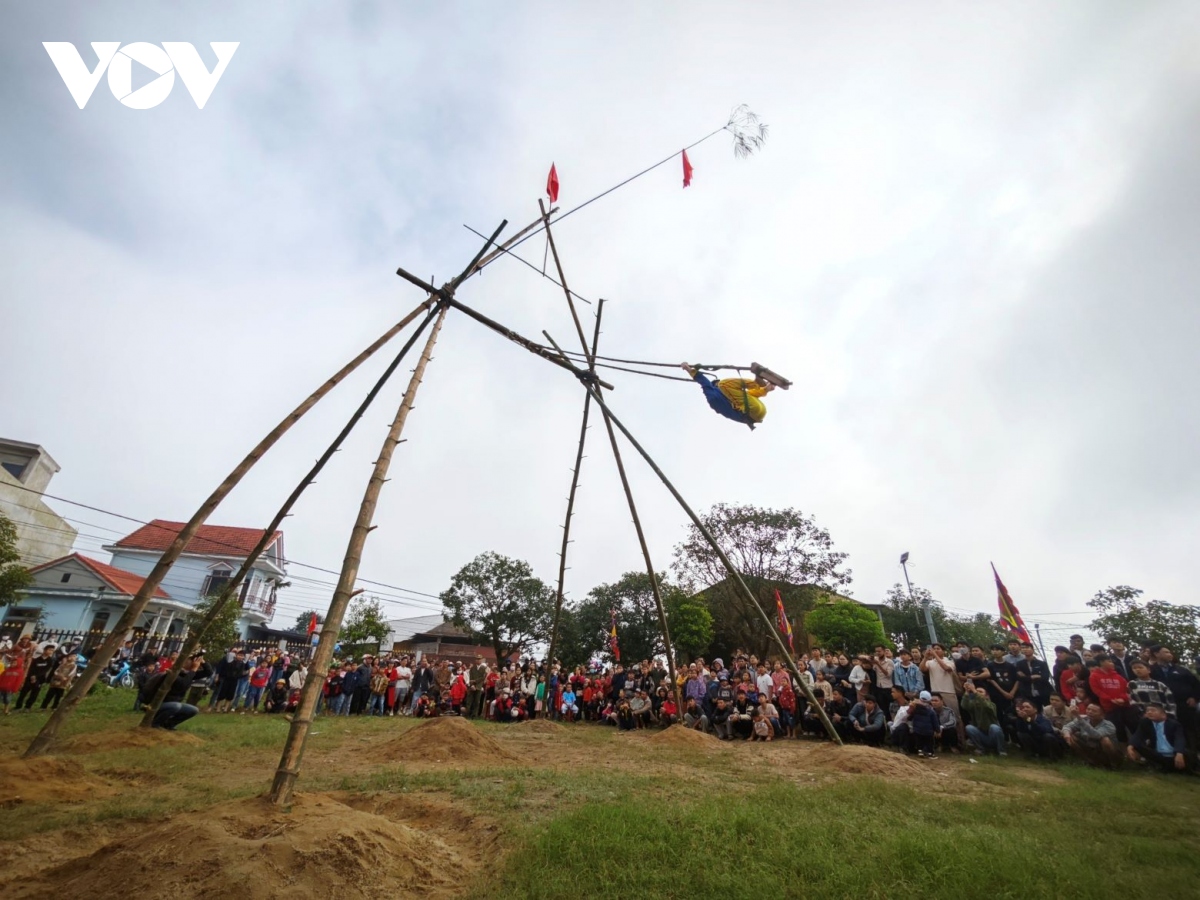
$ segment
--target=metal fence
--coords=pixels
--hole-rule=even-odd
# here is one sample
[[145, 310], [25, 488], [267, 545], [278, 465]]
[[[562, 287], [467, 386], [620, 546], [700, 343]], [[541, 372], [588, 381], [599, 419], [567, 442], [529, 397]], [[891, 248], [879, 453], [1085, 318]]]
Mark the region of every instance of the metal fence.
[[[59, 646], [76, 645], [80, 654], [89, 658], [110, 633], [104, 630], [83, 631], [36, 628], [31, 635], [34, 643], [39, 645], [51, 641]], [[131, 654], [136, 657], [149, 653], [165, 656], [180, 651], [184, 642], [184, 636], [177, 634], [167, 634], [139, 633], [135, 631], [130, 637]], [[232, 646], [250, 651], [264, 651], [282, 649], [291, 655], [306, 659], [311, 655], [311, 647], [306, 641], [275, 640], [248, 640], [237, 642]], [[216, 652], [224, 652], [227, 648], [221, 647]]]

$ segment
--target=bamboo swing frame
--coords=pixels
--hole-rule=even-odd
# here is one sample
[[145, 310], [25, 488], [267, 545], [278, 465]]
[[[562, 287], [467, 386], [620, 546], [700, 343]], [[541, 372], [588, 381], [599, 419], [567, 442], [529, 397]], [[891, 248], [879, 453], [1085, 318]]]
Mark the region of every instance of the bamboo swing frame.
[[[840, 745], [836, 730], [804, 681], [796, 662], [765, 610], [704, 524], [648, 453], [607, 405], [602, 392], [614, 388], [596, 375], [596, 358], [604, 300], [598, 302], [594, 334], [588, 344], [552, 233], [550, 217], [556, 211], [539, 202], [541, 216], [502, 244], [492, 248], [508, 221], [502, 222], [461, 274], [438, 288], [399, 267], [396, 273], [428, 294], [421, 303], [315, 390], [264, 437], [203, 502], [163, 554], [85, 669], [23, 754], [27, 759], [51, 752], [61, 728], [97, 680], [127, 632], [131, 630], [167, 574], [202, 525], [259, 460], [322, 398], [425, 310], [426, 316], [335, 438], [275, 514], [255, 548], [217, 598], [201, 625], [192, 631], [140, 724], [149, 726], [189, 655], [201, 644], [206, 629], [229, 604], [282, 521], [333, 456], [430, 323], [431, 330], [366, 485], [338, 579], [269, 795], [276, 805], [289, 805], [299, 776], [304, 749], [338, 632], [354, 590], [363, 551], [387, 474], [448, 311], [454, 309], [576, 377], [585, 390], [582, 420], [566, 511], [548, 663], [554, 659], [563, 602], [569, 540], [592, 403], [599, 406], [652, 588], [679, 716], [684, 710], [667, 614], [616, 434], [619, 430], [665, 486], [720, 559], [737, 586], [759, 612], [809, 702], [814, 704], [830, 737]], [[547, 238], [587, 368], [582, 368], [544, 331], [554, 352], [458, 301], [454, 294], [460, 285], [510, 248], [529, 238], [540, 225]]]

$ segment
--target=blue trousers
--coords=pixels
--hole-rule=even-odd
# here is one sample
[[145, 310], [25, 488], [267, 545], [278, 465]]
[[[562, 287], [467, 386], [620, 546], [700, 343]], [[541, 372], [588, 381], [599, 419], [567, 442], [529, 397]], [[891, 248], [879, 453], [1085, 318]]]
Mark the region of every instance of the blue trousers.
[[1004, 733], [998, 724], [990, 725], [986, 734], [981, 729], [974, 725], [968, 724], [966, 728], [966, 732], [971, 741], [977, 745], [982, 753], [990, 749], [994, 750], [1000, 755], [1006, 755], [1006, 745]]

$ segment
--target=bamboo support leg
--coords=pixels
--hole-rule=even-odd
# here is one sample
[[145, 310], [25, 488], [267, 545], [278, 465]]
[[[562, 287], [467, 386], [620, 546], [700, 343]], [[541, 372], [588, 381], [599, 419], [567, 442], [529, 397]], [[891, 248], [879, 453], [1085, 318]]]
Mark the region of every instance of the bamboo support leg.
[[190, 630], [177, 658], [150, 702], [141, 722], [140, 727], [149, 727], [190, 655], [200, 646], [206, 632], [228, 604], [237, 594], [238, 589], [270, 542], [272, 537], [304, 492], [338, 450], [376, 398], [425, 329], [437, 314], [436, 310], [431, 310], [422, 321], [325, 451], [294, 489], [268, 525], [259, 541], [198, 626]]
[[766, 626], [795, 675], [801, 690], [810, 703], [814, 705], [830, 738], [838, 744], [842, 742], [827, 715], [805, 682], [795, 660], [768, 615], [711, 533], [648, 453], [621, 422], [608, 408], [600, 392], [595, 387], [587, 386], [594, 399], [600, 406], [607, 422], [611, 421], [639, 453], [667, 488], [718, 556], [743, 593], [760, 613]]
[[93, 654], [88, 665], [72, 685], [56, 709], [24, 752], [24, 758], [40, 756], [50, 751], [62, 726], [95, 684], [111, 658], [117, 651], [129, 631], [134, 627], [165, 577], [196, 533], [223, 500], [259, 460], [298, 421], [338, 384], [352, 373], [430, 304], [426, 300], [359, 354], [319, 387], [263, 438], [199, 507], [149, 573], [117, 622]]
[[291, 802], [306, 742], [341, 625], [354, 589], [366, 539], [371, 530], [376, 506], [394, 454], [445, 317], [446, 308], [441, 306], [420, 359], [382, 447], [366, 489], [350, 539], [339, 578], [308, 673], [280, 760], [269, 796], [274, 804], [286, 806]]

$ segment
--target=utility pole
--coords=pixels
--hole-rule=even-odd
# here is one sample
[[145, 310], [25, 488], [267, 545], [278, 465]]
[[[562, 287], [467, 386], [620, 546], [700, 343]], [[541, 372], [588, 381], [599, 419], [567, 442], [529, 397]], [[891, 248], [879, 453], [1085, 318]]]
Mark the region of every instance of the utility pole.
[[[928, 631], [929, 639], [931, 645], [938, 642], [936, 631], [931, 612], [931, 606], [926, 595], [926, 599], [922, 601], [922, 607], [926, 626]], [[915, 601], [906, 566], [910, 554], [906, 551], [901, 554], [900, 561], [903, 570], [910, 599]]]

